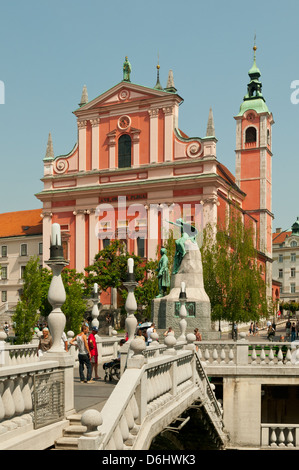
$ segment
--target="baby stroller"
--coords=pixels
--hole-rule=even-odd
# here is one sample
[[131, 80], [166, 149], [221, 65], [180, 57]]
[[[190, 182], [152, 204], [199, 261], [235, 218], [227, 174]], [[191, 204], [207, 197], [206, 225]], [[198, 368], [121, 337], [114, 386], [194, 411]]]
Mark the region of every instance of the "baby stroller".
[[113, 360], [113, 361], [106, 363], [103, 364], [103, 368], [105, 372], [104, 380], [106, 383], [108, 379], [110, 383], [113, 379], [117, 381], [118, 381], [120, 377], [120, 361], [118, 360]]

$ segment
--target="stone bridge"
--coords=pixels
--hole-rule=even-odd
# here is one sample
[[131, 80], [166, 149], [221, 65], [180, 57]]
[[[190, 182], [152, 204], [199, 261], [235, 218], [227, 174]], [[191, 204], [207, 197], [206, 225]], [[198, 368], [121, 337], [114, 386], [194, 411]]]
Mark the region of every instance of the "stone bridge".
[[193, 335], [188, 335], [189, 342], [183, 342], [177, 343], [173, 335], [165, 338], [165, 345], [154, 344], [150, 346], [139, 349], [138, 340], [131, 342], [126, 368], [122, 375], [120, 380], [100, 413], [95, 410], [88, 410], [82, 416], [82, 424], [88, 427], [84, 436], [79, 439], [79, 450], [91, 449], [96, 450], [149, 450], [153, 438], [164, 430], [171, 429], [179, 429], [184, 425], [185, 419], [180, 416], [188, 409], [193, 407], [202, 408], [210, 427], [210, 431], [219, 448], [224, 448], [228, 438], [223, 430], [222, 409], [214, 393], [214, 387], [209, 381], [195, 348]]

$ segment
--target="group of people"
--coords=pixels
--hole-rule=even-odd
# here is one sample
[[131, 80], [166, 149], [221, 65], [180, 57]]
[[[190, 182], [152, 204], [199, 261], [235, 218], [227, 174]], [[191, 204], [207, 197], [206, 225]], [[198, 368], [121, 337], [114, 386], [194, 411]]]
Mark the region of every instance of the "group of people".
[[251, 322], [250, 327], [249, 325], [249, 330], [248, 334], [249, 336], [251, 335], [255, 336], [257, 335], [258, 337], [259, 333], [259, 324], [256, 322]]
[[[77, 335], [70, 341], [70, 345], [76, 344], [78, 348], [79, 371], [80, 381], [82, 383], [94, 383], [94, 380], [100, 379], [98, 372], [98, 353], [96, 340], [95, 336], [98, 331], [98, 327], [93, 327], [89, 334], [89, 327], [87, 324], [83, 324], [81, 328], [81, 332]], [[87, 373], [85, 378], [85, 368], [87, 369]], [[94, 378], [92, 378], [93, 372], [94, 374]]]
[[290, 319], [288, 319], [286, 323], [286, 338], [291, 338], [291, 341], [296, 341], [294, 340], [298, 339], [299, 333], [299, 320], [297, 320], [295, 324], [294, 320], [292, 323]]
[[[88, 324], [83, 324], [81, 328], [81, 332], [69, 342], [70, 346], [76, 344], [78, 348], [79, 372], [80, 380], [83, 383], [93, 383], [94, 380], [100, 379], [98, 372], [98, 350], [95, 336], [98, 331], [98, 327], [93, 327], [90, 333]], [[38, 350], [38, 355], [41, 356], [46, 352], [50, 350], [53, 344], [53, 340], [48, 327], [44, 326], [42, 330], [42, 334], [39, 341]], [[67, 352], [69, 347], [66, 335], [64, 331], [61, 338], [62, 348]], [[86, 379], [84, 370], [86, 366], [87, 374]], [[94, 373], [94, 379], [91, 377]]]

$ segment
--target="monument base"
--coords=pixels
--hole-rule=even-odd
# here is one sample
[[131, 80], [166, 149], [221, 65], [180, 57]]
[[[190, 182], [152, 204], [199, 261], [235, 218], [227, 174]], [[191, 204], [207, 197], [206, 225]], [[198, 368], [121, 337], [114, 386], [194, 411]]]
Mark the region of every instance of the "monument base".
[[[187, 323], [186, 333], [193, 333], [195, 328], [197, 328], [202, 336], [202, 340], [215, 340], [220, 339], [220, 332], [212, 330], [210, 316], [210, 304], [209, 300], [205, 302], [194, 299], [188, 297], [186, 304], [185, 304], [188, 315], [185, 319]], [[156, 298], [152, 300], [151, 312], [152, 312], [151, 320], [155, 325], [158, 332], [165, 332], [170, 326], [174, 330], [175, 336], [179, 337], [181, 333], [180, 326], [180, 321], [181, 319], [179, 315], [181, 305], [179, 300], [167, 299], [168, 296], [160, 298]]]

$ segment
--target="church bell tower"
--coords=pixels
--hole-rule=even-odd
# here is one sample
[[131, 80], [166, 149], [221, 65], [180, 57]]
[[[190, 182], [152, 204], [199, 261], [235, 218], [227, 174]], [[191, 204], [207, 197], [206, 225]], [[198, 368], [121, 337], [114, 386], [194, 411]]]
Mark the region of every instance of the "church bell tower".
[[269, 110], [262, 92], [261, 73], [256, 64], [256, 52], [257, 48], [254, 44], [253, 64], [248, 73], [250, 80], [247, 86], [247, 94], [245, 95], [238, 114], [235, 118], [236, 122], [236, 182], [240, 188], [246, 195], [242, 208], [257, 221], [257, 248], [264, 256], [266, 267], [266, 279], [268, 288], [271, 288], [272, 278], [271, 260], [272, 256], [272, 222], [273, 218], [272, 209], [272, 126], [274, 122], [272, 114]]
[[272, 133], [273, 117], [267, 106], [265, 99], [262, 93], [262, 84], [260, 80], [261, 73], [256, 64], [256, 46], [253, 46], [254, 56], [253, 65], [248, 73], [250, 78], [247, 88], [247, 93], [244, 98], [237, 116], [235, 116], [236, 122], [236, 181], [241, 190], [247, 194], [243, 206], [243, 208], [257, 220], [258, 236], [258, 249], [268, 257], [272, 258], [272, 219], [273, 219], [272, 208]]

